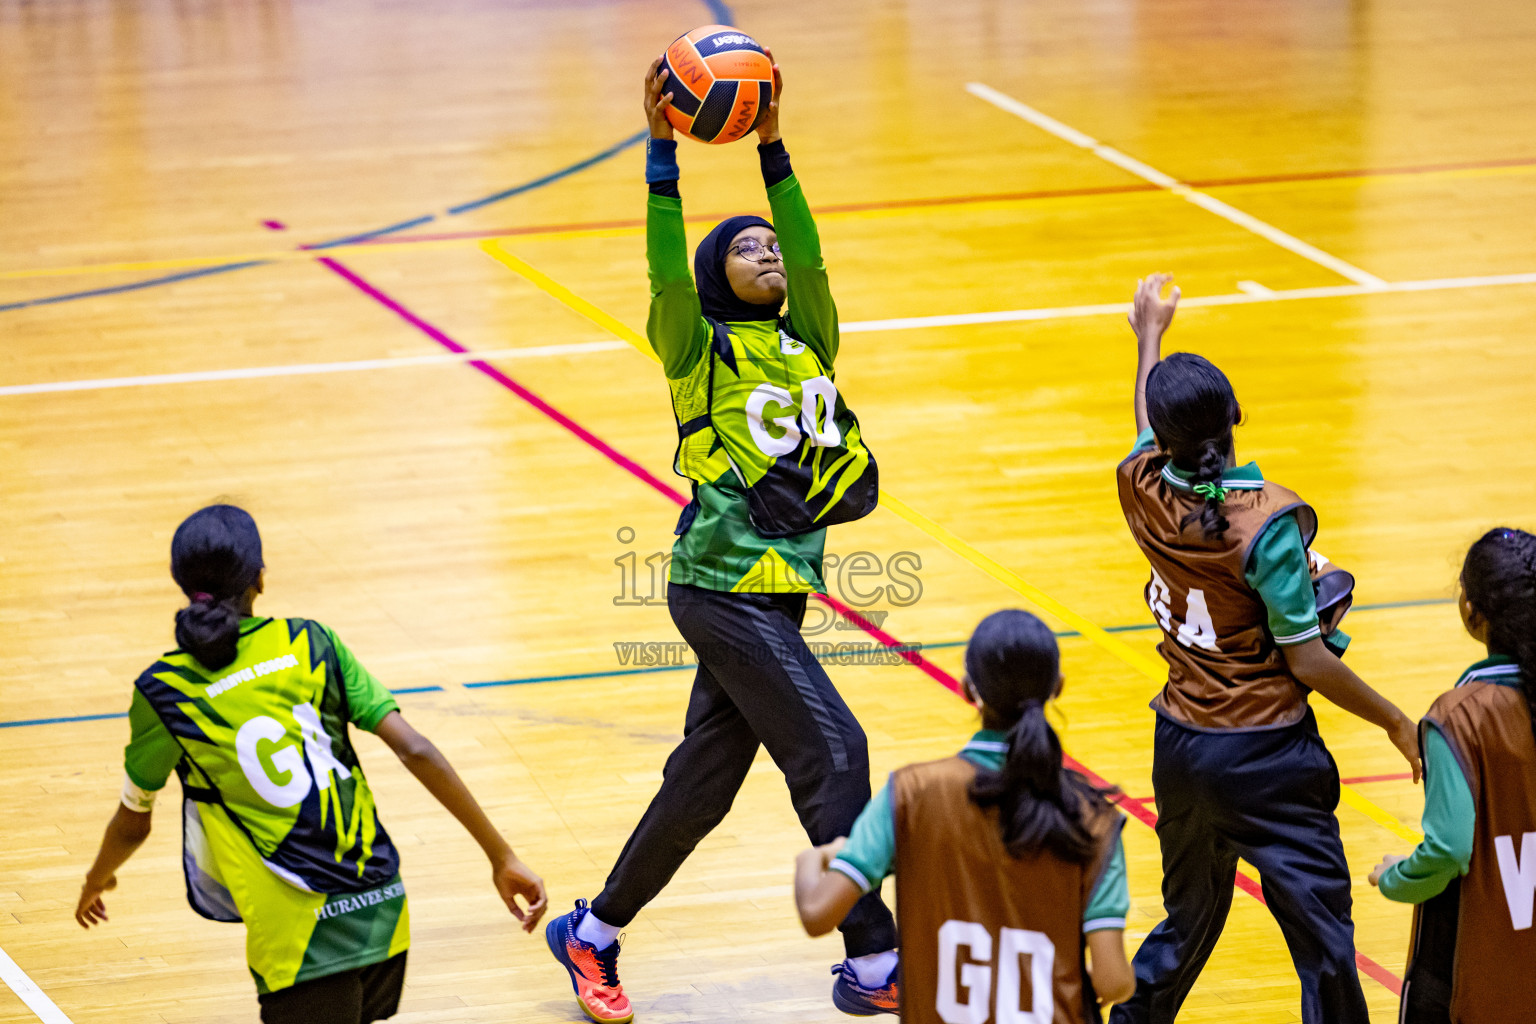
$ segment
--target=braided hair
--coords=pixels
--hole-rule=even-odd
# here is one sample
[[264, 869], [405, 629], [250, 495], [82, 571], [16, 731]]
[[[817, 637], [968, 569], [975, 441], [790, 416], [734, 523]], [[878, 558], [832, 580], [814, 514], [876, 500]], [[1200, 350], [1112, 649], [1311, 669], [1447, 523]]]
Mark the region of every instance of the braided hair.
[[1241, 410], [1230, 383], [1222, 371], [1200, 355], [1177, 352], [1160, 361], [1149, 374], [1145, 388], [1147, 417], [1161, 445], [1170, 453], [1174, 466], [1190, 475], [1191, 484], [1206, 498], [1203, 506], [1183, 518], [1181, 528], [1197, 520], [1208, 538], [1220, 538], [1230, 525], [1223, 513], [1221, 480], [1233, 450], [1233, 427], [1241, 420]]
[[176, 643], [207, 669], [219, 670], [237, 659], [242, 597], [256, 583], [263, 566], [261, 542], [254, 519], [244, 510], [228, 504], [208, 506], [188, 517], [178, 528], [171, 543], [171, 574], [191, 602], [175, 616]]
[[979, 624], [968, 644], [965, 656], [966, 675], [983, 702], [983, 727], [1007, 733], [1007, 753], [999, 771], [979, 769], [968, 792], [978, 807], [998, 807], [998, 824], [1004, 844], [1013, 857], [1024, 857], [1043, 849], [1071, 863], [1088, 863], [1096, 854], [1096, 843], [1089, 826], [1089, 814], [1105, 794], [1064, 766], [1061, 742], [1045, 717], [1044, 705], [1053, 696], [1060, 678], [1058, 646], [1054, 635], [1038, 617], [1021, 610], [1004, 610], [991, 614]]
[[1501, 527], [1490, 531], [1473, 544], [1464, 563], [1461, 578], [1468, 602], [1488, 623], [1487, 643], [1491, 653], [1513, 658], [1520, 668], [1520, 683], [1532, 721], [1533, 736], [1536, 736], [1536, 536], [1521, 530]]

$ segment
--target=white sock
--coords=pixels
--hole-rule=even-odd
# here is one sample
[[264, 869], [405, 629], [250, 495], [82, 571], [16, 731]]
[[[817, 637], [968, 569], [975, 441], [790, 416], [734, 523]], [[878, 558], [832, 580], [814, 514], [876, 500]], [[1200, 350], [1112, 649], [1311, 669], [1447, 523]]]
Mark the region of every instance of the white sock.
[[580, 940], [591, 944], [601, 951], [614, 943], [622, 929], [603, 922], [588, 910], [576, 928], [576, 937]]
[[898, 953], [895, 949], [848, 960], [860, 985], [867, 989], [878, 989], [886, 984], [898, 963]]

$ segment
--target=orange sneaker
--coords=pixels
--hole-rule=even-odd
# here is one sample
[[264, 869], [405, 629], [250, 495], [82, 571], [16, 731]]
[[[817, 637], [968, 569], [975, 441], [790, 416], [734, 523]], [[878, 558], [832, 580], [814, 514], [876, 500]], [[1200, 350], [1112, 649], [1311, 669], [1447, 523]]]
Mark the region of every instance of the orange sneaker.
[[576, 928], [589, 910], [586, 900], [577, 900], [573, 911], [550, 921], [546, 928], [547, 943], [556, 960], [568, 970], [578, 1002], [587, 1017], [598, 1024], [629, 1024], [634, 1016], [630, 1001], [624, 993], [617, 974], [618, 941], [600, 951], [593, 945], [576, 938]]

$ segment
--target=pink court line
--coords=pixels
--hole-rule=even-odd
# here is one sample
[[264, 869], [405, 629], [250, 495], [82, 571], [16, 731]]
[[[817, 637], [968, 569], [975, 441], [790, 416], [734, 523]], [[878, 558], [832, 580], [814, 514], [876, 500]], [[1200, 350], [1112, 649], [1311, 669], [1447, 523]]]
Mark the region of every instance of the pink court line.
[[1389, 774], [1350, 777], [1341, 779], [1341, 784], [1352, 785], [1367, 783], [1412, 780], [1412, 773], [1394, 773]]
[[[688, 502], [682, 494], [521, 384], [483, 360], [471, 360], [467, 363], [540, 411], [620, 467], [681, 507]], [[449, 351], [462, 355], [471, 351], [330, 256], [316, 260], [352, 286]], [[832, 596], [817, 594], [818, 598], [887, 647], [898, 650], [902, 658], [957, 695], [962, 695], [962, 687], [954, 677]], [[1357, 968], [1395, 994], [1401, 995], [1401, 981], [1394, 974], [1356, 950]], [[1141, 801], [1130, 799], [1118, 801], [1128, 814], [1155, 830], [1158, 816]], [[1267, 906], [1259, 881], [1240, 871], [1236, 875], [1236, 886]], [[1111, 788], [1108, 781], [1071, 756], [1063, 756], [1067, 766], [1085, 775], [1096, 787]]]

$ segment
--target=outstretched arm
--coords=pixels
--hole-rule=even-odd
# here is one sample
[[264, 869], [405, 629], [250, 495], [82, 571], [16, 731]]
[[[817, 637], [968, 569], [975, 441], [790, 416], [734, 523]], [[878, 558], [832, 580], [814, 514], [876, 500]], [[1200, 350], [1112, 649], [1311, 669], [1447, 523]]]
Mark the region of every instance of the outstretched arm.
[[[486, 853], [493, 869], [493, 884], [513, 915], [523, 922], [523, 929], [531, 933], [547, 908], [547, 897], [542, 880], [517, 857], [447, 760], [433, 744], [408, 724], [398, 711], [391, 711], [378, 725], [375, 731], [426, 789], [461, 823]], [[518, 905], [517, 896], [527, 903], [526, 910]]]
[[1327, 648], [1319, 636], [1302, 643], [1281, 648], [1289, 669], [1298, 680], [1343, 709], [1383, 729], [1410, 766], [1415, 784], [1422, 778], [1422, 765], [1417, 730], [1412, 720], [1393, 704], [1367, 684]]
[[686, 233], [679, 190], [674, 131], [665, 114], [673, 95], [667, 91], [668, 73], [660, 67], [661, 59], [657, 57], [646, 74], [643, 103], [652, 138], [647, 141], [647, 252], [651, 299], [646, 335], [670, 379], [682, 378], [694, 367], [709, 342], [709, 329], [704, 320], [689, 266]]
[[102, 895], [117, 886], [115, 874], [139, 848], [147, 838], [151, 829], [151, 812], [135, 812], [120, 803], [106, 830], [98, 854], [83, 883], [75, 914], [77, 921], [83, 929], [108, 920]]
[[1172, 280], [1172, 274], [1158, 273], [1139, 281], [1128, 319], [1138, 341], [1138, 359], [1134, 397], [1134, 412], [1138, 435], [1147, 430], [1149, 425], [1146, 407], [1145, 389], [1148, 376], [1160, 359], [1162, 337], [1171, 324], [1180, 295], [1180, 290], [1176, 285], [1167, 299], [1162, 299], [1162, 292]]

